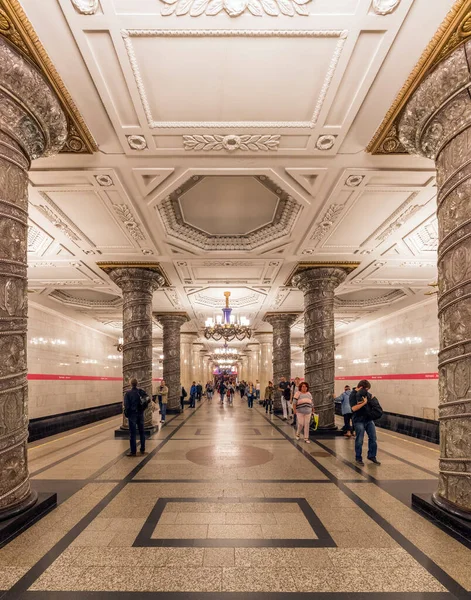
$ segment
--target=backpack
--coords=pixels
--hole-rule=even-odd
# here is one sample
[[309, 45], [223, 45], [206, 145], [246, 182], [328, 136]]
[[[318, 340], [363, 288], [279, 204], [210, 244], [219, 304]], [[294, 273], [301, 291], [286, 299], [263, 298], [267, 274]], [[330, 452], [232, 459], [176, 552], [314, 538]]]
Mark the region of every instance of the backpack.
[[291, 387], [286, 387], [283, 391], [283, 396], [285, 400], [289, 401], [291, 397]]
[[138, 411], [142, 411], [141, 412], [145, 411], [148, 407], [150, 403], [150, 399], [146, 392], [144, 390], [140, 389], [138, 391], [139, 393], [140, 401], [138, 405]]
[[367, 408], [368, 406], [368, 416], [373, 422], [381, 418], [383, 414], [383, 410], [377, 398], [374, 396], [370, 399], [368, 399]]
[[182, 397], [185, 398], [187, 397], [187, 393], [185, 389], [186, 388], [182, 388]]

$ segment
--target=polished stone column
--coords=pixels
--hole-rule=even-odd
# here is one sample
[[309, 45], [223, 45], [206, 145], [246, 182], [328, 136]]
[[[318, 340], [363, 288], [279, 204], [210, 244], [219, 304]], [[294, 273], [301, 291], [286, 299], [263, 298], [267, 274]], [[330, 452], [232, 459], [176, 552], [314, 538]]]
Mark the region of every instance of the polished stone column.
[[260, 376], [259, 379], [261, 387], [261, 396], [263, 400], [264, 391], [268, 384], [268, 381], [273, 380], [273, 335], [269, 333], [263, 333], [256, 336], [260, 344], [259, 363], [260, 368], [259, 372]]
[[456, 49], [424, 78], [406, 105], [399, 124], [399, 133], [401, 141], [409, 152], [435, 159], [437, 171], [437, 213], [439, 233], [438, 260], [438, 314], [440, 330], [439, 375], [440, 469], [438, 490], [434, 495], [434, 502], [443, 509], [471, 521], [471, 124], [471, 102], [469, 91], [471, 84], [471, 41]]
[[180, 402], [182, 382], [181, 381], [181, 359], [180, 355], [181, 339], [180, 330], [182, 325], [189, 320], [187, 313], [155, 313], [155, 317], [163, 329], [163, 377], [169, 390], [168, 397], [167, 413], [181, 413], [181, 406]]
[[259, 343], [252, 343], [247, 345], [248, 361], [248, 382], [253, 382], [254, 386], [258, 377], [259, 367]]
[[30, 489], [27, 455], [28, 423], [27, 407], [28, 399], [27, 368], [27, 284], [28, 170], [32, 159], [57, 153], [66, 141], [67, 127], [65, 116], [53, 92], [39, 71], [0, 36], [0, 417], [0, 521], [31, 506], [36, 502], [37, 493]]
[[335, 289], [343, 282], [351, 269], [334, 266], [320, 266], [307, 269], [295, 274], [291, 283], [304, 292], [304, 332], [305, 346], [304, 350], [305, 368], [305, 379], [309, 384], [316, 411], [319, 415], [319, 429], [335, 429], [334, 396], [335, 372], [334, 300]]
[[[152, 266], [132, 266], [132, 263], [119, 265], [119, 263], [111, 264], [98, 264], [105, 271], [121, 290], [123, 295], [123, 394], [129, 389], [131, 379], [136, 378], [140, 387], [150, 395], [152, 394], [152, 304], [153, 292], [159, 287], [165, 284], [165, 280], [159, 269]], [[144, 415], [146, 429], [151, 429], [153, 425], [152, 421], [153, 415], [151, 406], [149, 406]], [[121, 429], [128, 429], [128, 422], [123, 413], [123, 423]]]
[[274, 400], [274, 411], [278, 412], [282, 409], [281, 400], [281, 392], [278, 391], [278, 387], [281, 377], [285, 377], [289, 382], [291, 374], [291, 327], [299, 316], [299, 313], [268, 313], [263, 320], [267, 322], [273, 327], [273, 340], [272, 344], [273, 352], [273, 381], [275, 389]]
[[199, 381], [202, 385], [202, 376], [203, 378], [202, 369], [201, 352], [204, 348], [204, 345], [201, 343], [193, 343], [192, 348], [192, 381], [194, 380], [197, 384]]
[[192, 381], [192, 345], [197, 336], [193, 334], [184, 333], [180, 335], [180, 354], [181, 376], [182, 384], [189, 395], [189, 392]]

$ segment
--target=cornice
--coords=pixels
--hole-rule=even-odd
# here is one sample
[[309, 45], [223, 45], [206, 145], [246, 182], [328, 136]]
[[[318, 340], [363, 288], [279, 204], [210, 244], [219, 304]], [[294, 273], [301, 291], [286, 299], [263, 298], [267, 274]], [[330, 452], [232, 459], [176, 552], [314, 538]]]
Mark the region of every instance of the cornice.
[[338, 268], [346, 270], [349, 273], [358, 267], [361, 263], [357, 261], [311, 261], [307, 262], [302, 262], [298, 263], [288, 277], [284, 285], [291, 288], [291, 282], [293, 277], [297, 274], [303, 271], [315, 268]]
[[366, 151], [372, 154], [408, 154], [398, 139], [397, 128], [399, 117], [404, 107], [428, 72], [459, 46], [471, 38], [471, 0], [458, 0], [449, 12], [436, 33], [425, 49], [414, 69], [406, 81], [367, 147]]
[[91, 154], [98, 151], [98, 147], [71, 96], [38, 37], [32, 25], [28, 19], [18, 0], [0, 0], [0, 34], [28, 60], [38, 68], [56, 94], [67, 117], [68, 136], [61, 153], [84, 153]]

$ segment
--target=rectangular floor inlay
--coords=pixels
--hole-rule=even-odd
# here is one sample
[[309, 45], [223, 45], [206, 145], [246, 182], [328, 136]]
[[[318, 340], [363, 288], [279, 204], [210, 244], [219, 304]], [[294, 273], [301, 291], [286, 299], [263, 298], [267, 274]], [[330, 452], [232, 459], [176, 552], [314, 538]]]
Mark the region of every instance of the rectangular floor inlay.
[[[334, 541], [307, 501], [302, 498], [159, 498], [133, 544], [134, 547], [247, 547], [283, 547], [287, 548], [304, 547], [337, 547]], [[180, 509], [185, 504], [192, 507], [192, 511]], [[293, 507], [287, 514], [286, 506]]]

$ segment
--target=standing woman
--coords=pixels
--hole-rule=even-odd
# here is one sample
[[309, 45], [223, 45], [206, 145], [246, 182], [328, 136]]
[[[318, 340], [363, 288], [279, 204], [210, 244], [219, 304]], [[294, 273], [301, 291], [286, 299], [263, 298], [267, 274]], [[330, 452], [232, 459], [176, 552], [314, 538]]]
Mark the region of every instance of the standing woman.
[[248, 403], [248, 408], [253, 408], [253, 404], [255, 392], [255, 390], [254, 386], [252, 382], [249, 382], [247, 389], [246, 387], [246, 392]]
[[159, 399], [160, 408], [161, 416], [161, 423], [164, 424], [165, 422], [167, 409], [168, 399], [168, 393], [169, 391], [166, 385], [164, 380], [162, 380], [158, 393]]
[[300, 440], [300, 433], [304, 428], [304, 439], [305, 443], [310, 443], [309, 436], [309, 432], [311, 416], [314, 411], [314, 407], [311, 393], [309, 391], [309, 386], [307, 382], [302, 382], [299, 386], [298, 390], [295, 394], [293, 400], [293, 411], [296, 416], [297, 422], [297, 428], [296, 439]]
[[273, 411], [273, 400], [274, 388], [273, 384], [270, 380], [265, 390], [265, 394], [264, 397], [265, 401], [266, 413], [270, 412], [270, 415]]

